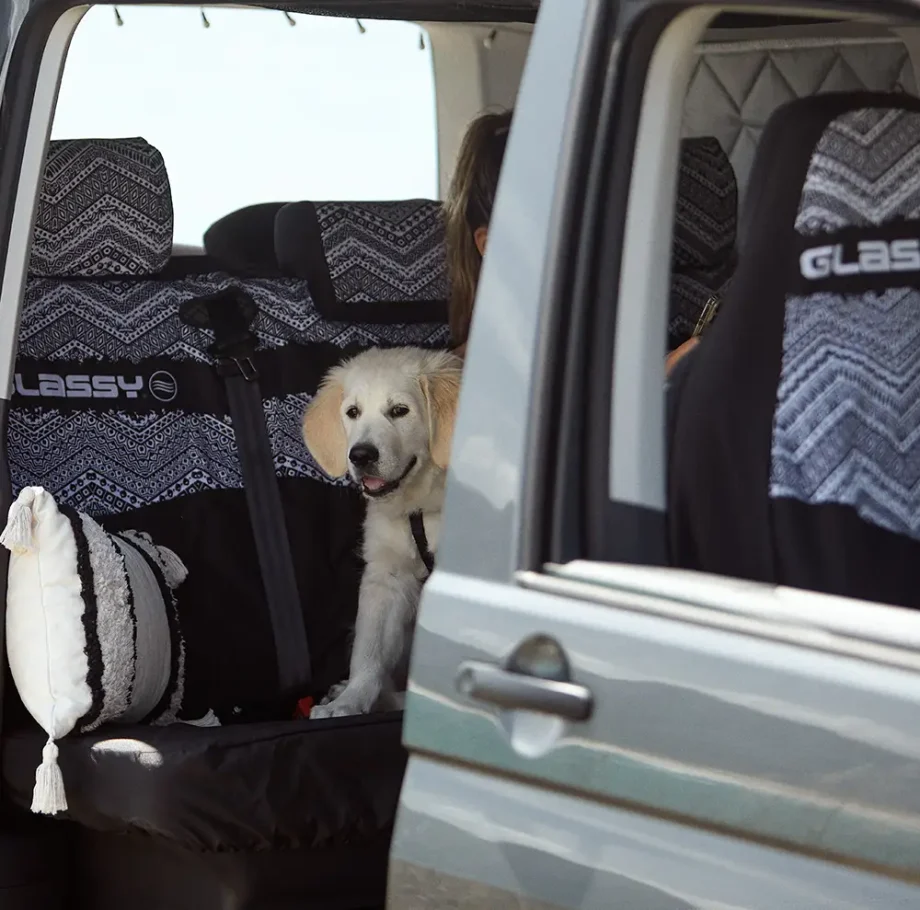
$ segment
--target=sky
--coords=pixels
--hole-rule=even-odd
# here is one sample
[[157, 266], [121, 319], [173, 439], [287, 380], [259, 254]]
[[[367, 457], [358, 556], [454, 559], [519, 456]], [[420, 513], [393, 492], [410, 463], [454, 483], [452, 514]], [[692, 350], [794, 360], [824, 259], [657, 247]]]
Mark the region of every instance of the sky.
[[204, 9], [211, 27], [204, 27], [200, 8], [123, 7], [119, 11], [124, 24], [118, 27], [113, 7], [92, 7], [76, 31], [66, 62], [51, 138], [143, 137], [159, 149], [165, 158], [173, 193], [176, 244], [200, 244], [203, 231], [217, 218], [244, 205], [264, 201], [437, 198], [437, 151], [434, 86], [430, 49], [419, 48], [420, 29], [410, 23], [365, 21], [362, 35], [355, 20], [293, 15], [297, 25], [291, 28], [282, 12], [232, 8]]

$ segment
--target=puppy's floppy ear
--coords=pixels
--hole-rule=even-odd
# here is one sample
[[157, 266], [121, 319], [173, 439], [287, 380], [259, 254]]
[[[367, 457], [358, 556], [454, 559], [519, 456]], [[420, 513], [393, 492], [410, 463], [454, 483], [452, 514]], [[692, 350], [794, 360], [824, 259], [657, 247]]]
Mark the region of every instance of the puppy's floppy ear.
[[450, 364], [423, 375], [420, 379], [422, 390], [426, 400], [428, 410], [429, 442], [432, 460], [439, 468], [446, 469], [448, 464], [460, 389], [462, 372], [456, 365]]
[[342, 384], [338, 376], [333, 373], [326, 377], [315, 396], [306, 409], [303, 420], [303, 436], [307, 447], [314, 459], [322, 470], [331, 477], [336, 478], [342, 477], [347, 470], [346, 452], [347, 440], [340, 413], [344, 391]]

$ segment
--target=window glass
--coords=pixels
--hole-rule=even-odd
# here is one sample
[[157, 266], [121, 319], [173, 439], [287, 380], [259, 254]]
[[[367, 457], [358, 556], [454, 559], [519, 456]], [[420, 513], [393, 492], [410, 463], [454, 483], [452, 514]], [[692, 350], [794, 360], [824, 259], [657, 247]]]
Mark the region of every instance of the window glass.
[[250, 203], [287, 200], [436, 198], [437, 190], [437, 143], [433, 69], [430, 51], [418, 26], [405, 22], [367, 21], [235, 8], [124, 7], [92, 7], [78, 28], [68, 56], [53, 129], [53, 139], [143, 137], [162, 151], [170, 174], [176, 218], [175, 242], [199, 245], [205, 229], [223, 214]]

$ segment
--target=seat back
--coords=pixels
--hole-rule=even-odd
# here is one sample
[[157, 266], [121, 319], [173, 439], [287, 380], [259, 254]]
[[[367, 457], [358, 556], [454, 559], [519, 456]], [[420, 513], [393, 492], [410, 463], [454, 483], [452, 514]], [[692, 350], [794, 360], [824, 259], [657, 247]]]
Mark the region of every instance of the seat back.
[[446, 301], [448, 294], [443, 216], [439, 202], [420, 200], [369, 202], [294, 202], [280, 209], [275, 220], [276, 257], [284, 273], [307, 278], [316, 305], [328, 319], [382, 325], [400, 325], [393, 339], [419, 335], [409, 325], [441, 326], [447, 320]]
[[678, 564], [703, 570], [909, 606], [920, 606], [920, 295], [915, 282], [920, 269], [920, 100], [899, 94], [846, 93], [793, 102], [778, 111], [766, 128], [753, 168], [740, 262], [718, 323], [702, 343], [685, 380], [671, 451], [671, 518], [673, 555]]
[[[418, 199], [395, 201], [356, 201], [261, 203], [231, 212], [214, 223], [205, 234], [205, 250], [230, 271], [268, 275], [278, 274], [307, 280], [314, 305], [326, 320], [352, 325], [372, 324], [374, 333], [384, 333], [395, 344], [441, 345], [445, 341], [446, 303], [449, 294], [442, 204], [431, 200]], [[388, 332], [381, 328], [387, 325], [395, 327]]]

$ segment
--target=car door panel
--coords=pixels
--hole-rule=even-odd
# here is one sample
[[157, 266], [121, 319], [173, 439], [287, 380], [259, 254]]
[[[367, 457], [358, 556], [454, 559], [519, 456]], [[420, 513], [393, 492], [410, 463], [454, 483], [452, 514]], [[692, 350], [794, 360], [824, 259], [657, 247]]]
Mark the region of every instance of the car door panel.
[[635, 910], [690, 910], [694, 908], [733, 908], [740, 910], [853, 910], [870, 907], [904, 910], [920, 906], [920, 890], [909, 884], [813, 858], [647, 816], [568, 793], [539, 789], [523, 782], [417, 757], [410, 761], [390, 867], [389, 905], [406, 910], [441, 907], [499, 910], [607, 910], [615, 906]]
[[[920, 872], [920, 676], [911, 671], [759, 637], [651, 615], [643, 595], [623, 591], [614, 598], [619, 607], [440, 573], [433, 577], [416, 635], [404, 738], [409, 749], [525, 779], [535, 785], [570, 788], [582, 796], [621, 801], [747, 834], [914, 875]], [[498, 709], [460, 694], [455, 677], [464, 661], [475, 660], [500, 665], [523, 640], [536, 633], [552, 636], [562, 647], [572, 667], [572, 680], [596, 694], [593, 716], [581, 723]]]

